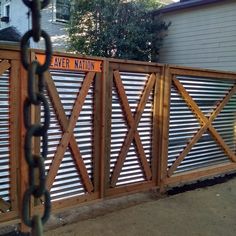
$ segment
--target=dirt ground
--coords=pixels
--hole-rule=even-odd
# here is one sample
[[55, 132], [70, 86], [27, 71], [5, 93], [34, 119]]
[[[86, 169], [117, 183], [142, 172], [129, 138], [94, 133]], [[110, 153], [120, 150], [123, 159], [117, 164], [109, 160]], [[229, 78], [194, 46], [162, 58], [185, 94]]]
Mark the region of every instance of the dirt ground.
[[[78, 236], [134, 236], [173, 236], [171, 235], [180, 236], [236, 236], [236, 177], [227, 182], [216, 185], [161, 198], [153, 193], [148, 193], [138, 194], [119, 199], [106, 201], [92, 206], [86, 206], [71, 210], [66, 213], [52, 216], [47, 228], [46, 236], [61, 236], [65, 235]], [[74, 224], [67, 224], [74, 221]], [[55, 225], [57, 228], [52, 230]]]

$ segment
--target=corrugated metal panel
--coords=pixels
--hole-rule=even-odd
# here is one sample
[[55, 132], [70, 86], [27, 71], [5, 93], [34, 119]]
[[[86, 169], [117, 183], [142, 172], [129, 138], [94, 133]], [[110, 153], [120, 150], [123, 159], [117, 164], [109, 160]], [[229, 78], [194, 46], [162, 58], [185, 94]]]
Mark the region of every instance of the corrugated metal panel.
[[213, 122], [213, 124], [216, 129], [221, 136], [224, 140], [227, 145], [236, 153], [236, 93], [230, 100], [221, 112], [216, 118]]
[[[199, 122], [184, 100], [174, 87], [172, 87], [171, 92], [170, 119], [169, 141], [168, 156], [168, 166], [169, 168], [189, 142], [195, 133], [199, 130], [200, 126]], [[226, 96], [228, 92], [234, 85], [234, 81], [230, 80], [230, 81], [215, 79], [184, 77], [178, 76], [179, 80], [190, 95], [198, 105], [201, 110], [206, 117], [210, 117], [211, 114], [216, 107], [218, 102], [222, 100]], [[213, 139], [210, 133], [206, 132], [194, 146], [174, 173], [187, 171], [217, 164], [230, 161], [229, 160], [221, 148]], [[234, 130], [236, 119], [236, 96], [234, 95], [229, 102], [214, 121], [213, 124], [219, 133], [232, 150], [235, 151], [235, 135]]]
[[[111, 148], [110, 173], [112, 174], [113, 170], [121, 149], [125, 138], [128, 131], [126, 120], [120, 103], [120, 99], [114, 86], [113, 85], [112, 98], [112, 112], [111, 135]], [[121, 77], [126, 93], [133, 116], [135, 112], [146, 84], [148, 78], [148, 74], [134, 73], [127, 73], [121, 72]], [[117, 186], [122, 185], [140, 182], [145, 180], [142, 169], [140, 165], [139, 158], [137, 154], [134, 142], [132, 142], [117, 183]], [[148, 162], [150, 163], [151, 156], [152, 136], [152, 120], [153, 92], [150, 96], [145, 108], [141, 119], [138, 128], [138, 130], [143, 146]]]
[[1, 198], [7, 201], [10, 199], [9, 193], [10, 185], [10, 173], [9, 160], [10, 152], [9, 147], [10, 143], [9, 128], [9, 70], [7, 70], [1, 75], [0, 76], [0, 141], [0, 174], [0, 198]]
[[[73, 158], [69, 148], [67, 148], [51, 190], [51, 196], [53, 201], [79, 195], [86, 193], [73, 160]], [[90, 87], [87, 97], [74, 130], [74, 134], [89, 175], [92, 180], [92, 156], [93, 134], [93, 86]], [[66, 115], [69, 119], [75, 102], [85, 77], [85, 73], [76, 73], [61, 71], [51, 71], [51, 74], [62, 102]], [[51, 122], [49, 132], [49, 154], [46, 163], [46, 169], [49, 169], [58, 145], [62, 136], [62, 132], [52, 104], [50, 104], [51, 116]]]

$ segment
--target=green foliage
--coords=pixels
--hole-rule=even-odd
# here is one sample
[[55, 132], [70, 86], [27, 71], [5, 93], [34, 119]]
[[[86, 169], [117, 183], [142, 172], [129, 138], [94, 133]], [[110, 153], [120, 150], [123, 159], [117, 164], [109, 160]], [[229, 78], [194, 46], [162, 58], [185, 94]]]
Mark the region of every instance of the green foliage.
[[162, 21], [160, 17], [153, 17], [152, 10], [157, 8], [158, 6], [155, 0], [138, 0], [134, 1], [110, 0], [76, 0], [74, 6], [70, 23], [68, 27], [69, 37], [69, 42], [71, 49], [77, 51], [82, 54], [97, 56], [110, 57], [150, 61], [157, 61], [160, 47], [169, 25]]

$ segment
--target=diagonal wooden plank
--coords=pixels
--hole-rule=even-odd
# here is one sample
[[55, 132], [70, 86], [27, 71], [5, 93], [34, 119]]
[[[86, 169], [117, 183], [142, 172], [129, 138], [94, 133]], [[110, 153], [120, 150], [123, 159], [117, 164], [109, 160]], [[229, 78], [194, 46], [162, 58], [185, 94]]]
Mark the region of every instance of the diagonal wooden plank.
[[142, 166], [144, 170], [144, 174], [145, 174], [147, 180], [150, 180], [152, 177], [152, 172], [150, 167], [147, 161], [146, 155], [141, 141], [140, 136], [137, 130], [138, 126], [147, 102], [149, 98], [150, 94], [154, 87], [156, 82], [156, 76], [153, 72], [148, 80], [148, 81], [142, 96], [141, 98], [135, 114], [134, 120], [135, 126], [135, 133], [134, 138], [141, 163]]
[[[135, 131], [134, 136], [141, 163], [143, 167], [145, 175], [148, 180], [150, 180], [152, 176], [151, 170], [147, 161], [146, 157], [141, 141], [140, 137], [137, 131], [138, 124], [141, 118], [143, 111], [148, 100], [150, 94], [155, 84], [156, 78], [155, 74], [152, 74], [149, 79], [146, 86], [145, 91], [144, 91], [139, 103], [136, 112], [134, 120], [130, 108], [129, 110], [127, 109], [127, 115], [129, 116], [130, 122], [128, 120], [129, 126], [130, 124], [130, 129], [128, 133], [127, 138], [128, 139], [129, 132], [132, 133], [132, 129]], [[115, 70], [114, 74], [118, 80], [118, 85], [121, 90], [120, 91], [121, 102], [127, 107], [129, 106], [129, 105], [122, 82], [120, 78], [119, 71], [118, 74]], [[130, 145], [125, 146], [129, 149], [131, 142]], [[132, 136], [131, 141], [132, 143], [133, 138]], [[118, 92], [119, 94], [119, 90], [118, 88]]]
[[216, 118], [221, 111], [235, 93], [236, 91], [236, 85], [233, 86], [228, 93], [224, 98], [218, 105], [214, 111], [212, 113], [209, 119], [205, 117], [203, 113], [201, 111], [188, 93], [182, 85], [177, 79], [174, 79], [174, 82], [176, 86], [178, 86], [179, 91], [183, 97], [184, 95], [185, 97], [185, 99], [189, 106], [198, 113], [197, 115], [199, 116], [202, 121], [204, 121], [208, 128], [212, 135], [220, 145], [226, 154], [227, 155], [228, 155], [231, 160], [235, 160], [235, 156], [230, 149], [227, 144], [226, 144], [218, 133], [212, 125], [212, 121]]
[[[47, 89], [57, 116], [59, 122], [63, 131], [64, 132], [65, 132], [68, 126], [68, 120], [64, 110], [64, 108], [62, 104], [54, 82], [50, 74], [50, 72], [46, 72], [45, 76], [47, 87]], [[75, 164], [80, 175], [82, 179], [83, 185], [84, 183], [85, 188], [89, 193], [93, 191], [93, 185], [91, 181], [87, 172], [87, 170], [83, 160], [78, 146], [76, 140], [74, 136], [74, 134], [72, 134], [69, 144]]]
[[4, 213], [8, 211], [11, 207], [10, 203], [9, 203], [5, 201], [1, 198], [0, 199], [0, 212], [3, 212]]
[[[57, 110], [60, 115], [59, 122], [61, 122], [64, 132], [60, 144], [59, 144], [49, 172], [47, 180], [47, 188], [50, 189], [54, 181], [58, 170], [65, 152], [67, 147], [70, 142], [70, 147], [73, 152], [77, 167], [78, 167], [81, 172], [82, 177], [87, 191], [91, 192], [93, 190], [93, 186], [87, 174], [87, 171], [80, 153], [78, 147], [77, 143], [73, 135], [73, 130], [76, 124], [87, 94], [93, 80], [95, 73], [90, 71], [86, 76], [86, 77], [83, 83], [79, 94], [77, 98], [69, 121], [65, 118], [65, 113], [60, 112], [60, 109], [63, 108], [62, 104], [57, 103]], [[59, 98], [54, 98], [54, 102]], [[83, 177], [82, 175], [83, 172]]]
[[233, 86], [229, 92], [224, 98], [218, 105], [217, 107], [212, 113], [209, 119], [205, 117], [205, 116], [202, 112], [198, 106], [189, 94], [185, 89], [181, 83], [175, 78], [173, 78], [173, 80], [174, 84], [183, 98], [186, 102], [200, 119], [205, 123], [206, 123], [209, 121], [211, 121], [212, 122], [218, 115], [231, 98], [235, 93], [236, 91], [236, 85]]
[[122, 147], [116, 163], [113, 172], [111, 179], [111, 186], [115, 187], [117, 181], [121, 171], [123, 165], [127, 154], [133, 139], [135, 132], [134, 126], [134, 121], [126, 94], [121, 80], [119, 71], [114, 71], [114, 79], [120, 99], [122, 104], [123, 110], [126, 116], [127, 122], [129, 124], [130, 128], [127, 134]]
[[10, 68], [11, 65], [10, 64], [8, 61], [9, 60], [2, 60], [4, 61], [0, 62], [0, 75], [2, 75], [6, 70]]
[[154, 87], [156, 80], [156, 76], [153, 72], [149, 78], [147, 82], [147, 84], [141, 98], [137, 108], [136, 111], [134, 119], [135, 123], [138, 125], [139, 122], [141, 118], [147, 102], [149, 98], [150, 94]]
[[46, 72], [45, 73], [45, 79], [47, 91], [51, 101], [54, 109], [56, 113], [58, 121], [61, 126], [63, 132], [64, 130], [64, 133], [66, 129], [63, 128], [68, 124], [68, 119], [66, 115], [65, 116], [65, 111], [59, 95], [55, 84], [51, 75], [49, 71], [48, 71]]
[[221, 147], [225, 153], [230, 159], [231, 161], [236, 162], [236, 157], [235, 155], [221, 137], [213, 126], [210, 126], [209, 129], [210, 132], [214, 138], [217, 143], [218, 141], [218, 143]]
[[218, 105], [214, 111], [212, 113], [209, 119], [209, 121], [211, 121], [212, 122], [219, 114], [222, 110], [232, 97], [235, 94], [236, 90], [236, 83], [231, 89], [229, 92], [224, 98]]
[[179, 156], [172, 165], [169, 169], [167, 173], [168, 177], [170, 177], [181, 163], [188, 154], [189, 152], [192, 148], [198, 141], [206, 131], [209, 125], [208, 123], [208, 125], [204, 125], [194, 136], [184, 149], [180, 154]]
[[183, 98], [186, 102], [191, 108], [194, 112], [194, 113], [203, 123], [207, 123], [208, 121], [208, 120], [202, 112], [196, 103], [189, 94], [184, 87], [179, 81], [178, 79], [174, 78], [173, 77], [173, 82], [175, 87], [176, 87]]
[[187, 155], [194, 145], [196, 144], [203, 134], [207, 129], [210, 123], [207, 118], [206, 119], [202, 112], [199, 108], [198, 106], [189, 94], [185, 89], [181, 83], [175, 78], [172, 79], [175, 87], [176, 87], [180, 94], [186, 102], [192, 109], [198, 117], [203, 122], [203, 126], [200, 129], [194, 136], [184, 149], [180, 154], [179, 156], [168, 170], [167, 175], [170, 177], [174, 172]]
[[231, 160], [235, 160], [235, 156], [231, 151], [217, 132], [211, 124], [211, 123], [218, 115], [233, 95], [235, 94], [236, 90], [236, 84], [225, 97], [218, 105], [214, 111], [212, 113], [209, 119], [207, 119], [198, 107], [197, 105], [188, 93], [183, 86], [178, 80], [174, 78], [173, 81], [179, 92], [185, 100], [190, 107], [196, 112], [197, 112], [198, 117], [204, 122], [204, 124], [201, 128], [194, 136], [190, 142], [180, 154], [168, 171], [168, 176], [170, 177], [174, 172], [187, 155], [192, 148], [198, 141], [206, 130], [209, 129], [214, 138], [216, 139], [225, 152], [230, 158]]
[[[235, 155], [224, 141], [221, 136], [220, 136], [215, 128], [211, 125], [210, 124], [209, 130], [212, 135], [216, 141], [221, 147], [226, 154], [230, 159], [231, 161], [236, 162], [236, 157]], [[224, 107], [229, 101], [234, 94], [235, 94], [236, 90], [236, 84], [235, 84], [226, 96], [218, 106], [212, 114], [209, 120], [212, 122], [218, 115]]]
[[133, 118], [132, 114], [126, 94], [120, 77], [119, 71], [114, 71], [114, 78], [115, 82], [124, 111], [126, 115], [127, 121], [130, 127], [126, 137], [116, 164], [113, 173], [111, 180], [111, 184], [113, 187], [115, 186], [119, 176], [127, 154], [133, 139], [135, 139], [136, 144], [139, 155], [140, 161], [144, 171], [144, 173], [147, 179], [150, 180], [152, 176], [151, 170], [147, 161], [146, 157], [141, 141], [140, 137], [137, 131], [138, 124], [141, 118], [143, 111], [148, 100], [150, 94], [155, 84], [155, 76], [156, 75], [152, 74], [149, 79], [145, 90], [142, 96], [135, 115], [135, 118]]

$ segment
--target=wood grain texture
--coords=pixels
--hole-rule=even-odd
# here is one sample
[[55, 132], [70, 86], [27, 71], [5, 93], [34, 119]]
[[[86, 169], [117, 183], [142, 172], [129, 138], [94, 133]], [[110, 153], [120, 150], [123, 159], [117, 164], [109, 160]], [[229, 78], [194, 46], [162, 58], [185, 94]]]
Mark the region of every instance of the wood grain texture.
[[73, 134], [73, 130], [75, 126], [77, 121], [85, 99], [87, 94], [95, 75], [96, 74], [92, 72], [87, 75], [82, 86], [79, 94], [77, 98], [69, 121], [67, 118], [64, 109], [54, 83], [49, 72], [46, 75], [46, 79], [47, 87], [51, 100], [63, 132], [64, 132], [60, 143], [58, 146], [57, 150], [47, 177], [47, 188], [50, 189], [53, 183], [67, 147], [69, 146], [72, 152], [72, 155], [79, 173], [81, 177], [86, 190], [89, 192], [93, 192], [93, 185], [90, 179], [86, 168], [84, 163], [77, 143], [75, 138]]
[[172, 75], [171, 75], [169, 67], [166, 66], [161, 76], [161, 91], [162, 95], [160, 99], [162, 100], [161, 103], [162, 108], [161, 113], [161, 122], [160, 126], [161, 132], [160, 140], [161, 144], [161, 154], [160, 161], [159, 165], [160, 165], [159, 179], [161, 191], [165, 190], [164, 189], [164, 185], [163, 181], [167, 178], [168, 156], [169, 135], [169, 130], [170, 110], [170, 97], [171, 91]]
[[127, 122], [129, 126], [129, 130], [127, 134], [122, 147], [113, 172], [111, 180], [111, 186], [115, 186], [121, 171], [123, 165], [131, 144], [133, 140], [135, 141], [141, 164], [145, 175], [147, 180], [150, 180], [152, 176], [151, 168], [149, 166], [141, 141], [140, 137], [137, 130], [138, 125], [147, 102], [151, 92], [156, 82], [156, 78], [155, 74], [151, 74], [149, 78], [146, 86], [139, 103], [134, 117], [133, 117], [125, 91], [124, 87], [121, 80], [119, 71], [114, 71], [114, 79], [115, 83], [125, 115], [126, 115]]
[[11, 65], [7, 60], [4, 60], [0, 62], [0, 75], [2, 75], [5, 71], [9, 69]]
[[20, 141], [20, 137], [19, 133], [20, 127], [20, 121], [19, 117], [21, 116], [20, 109], [20, 78], [21, 80], [20, 73], [20, 62], [17, 60], [12, 60], [11, 62], [10, 77], [10, 95], [9, 93], [10, 99], [9, 103], [10, 105], [10, 126], [9, 124], [10, 132], [10, 167], [11, 165], [10, 172], [10, 177], [11, 183], [15, 184], [11, 184], [10, 188], [11, 210], [13, 210], [17, 211], [18, 209], [18, 202], [17, 200], [18, 196], [17, 189], [17, 185], [18, 175], [17, 177], [19, 165]]
[[229, 157], [231, 161], [236, 161], [236, 157], [235, 155], [221, 137], [213, 126], [212, 123], [213, 121], [218, 115], [234, 94], [235, 94], [236, 90], [236, 86], [235, 84], [221, 102], [219, 102], [215, 110], [214, 110], [209, 118], [205, 117], [205, 116], [196, 103], [191, 97], [189, 94], [180, 82], [175, 78], [173, 78], [173, 82], [178, 91], [182, 97], [186, 102], [188, 106], [190, 106], [194, 113], [200, 120], [200, 125], [203, 125], [202, 126], [183, 150], [175, 161], [169, 169], [168, 174], [169, 178], [188, 154], [192, 148], [199, 140], [206, 131], [209, 130], [211, 134], [223, 150], [228, 157]]

